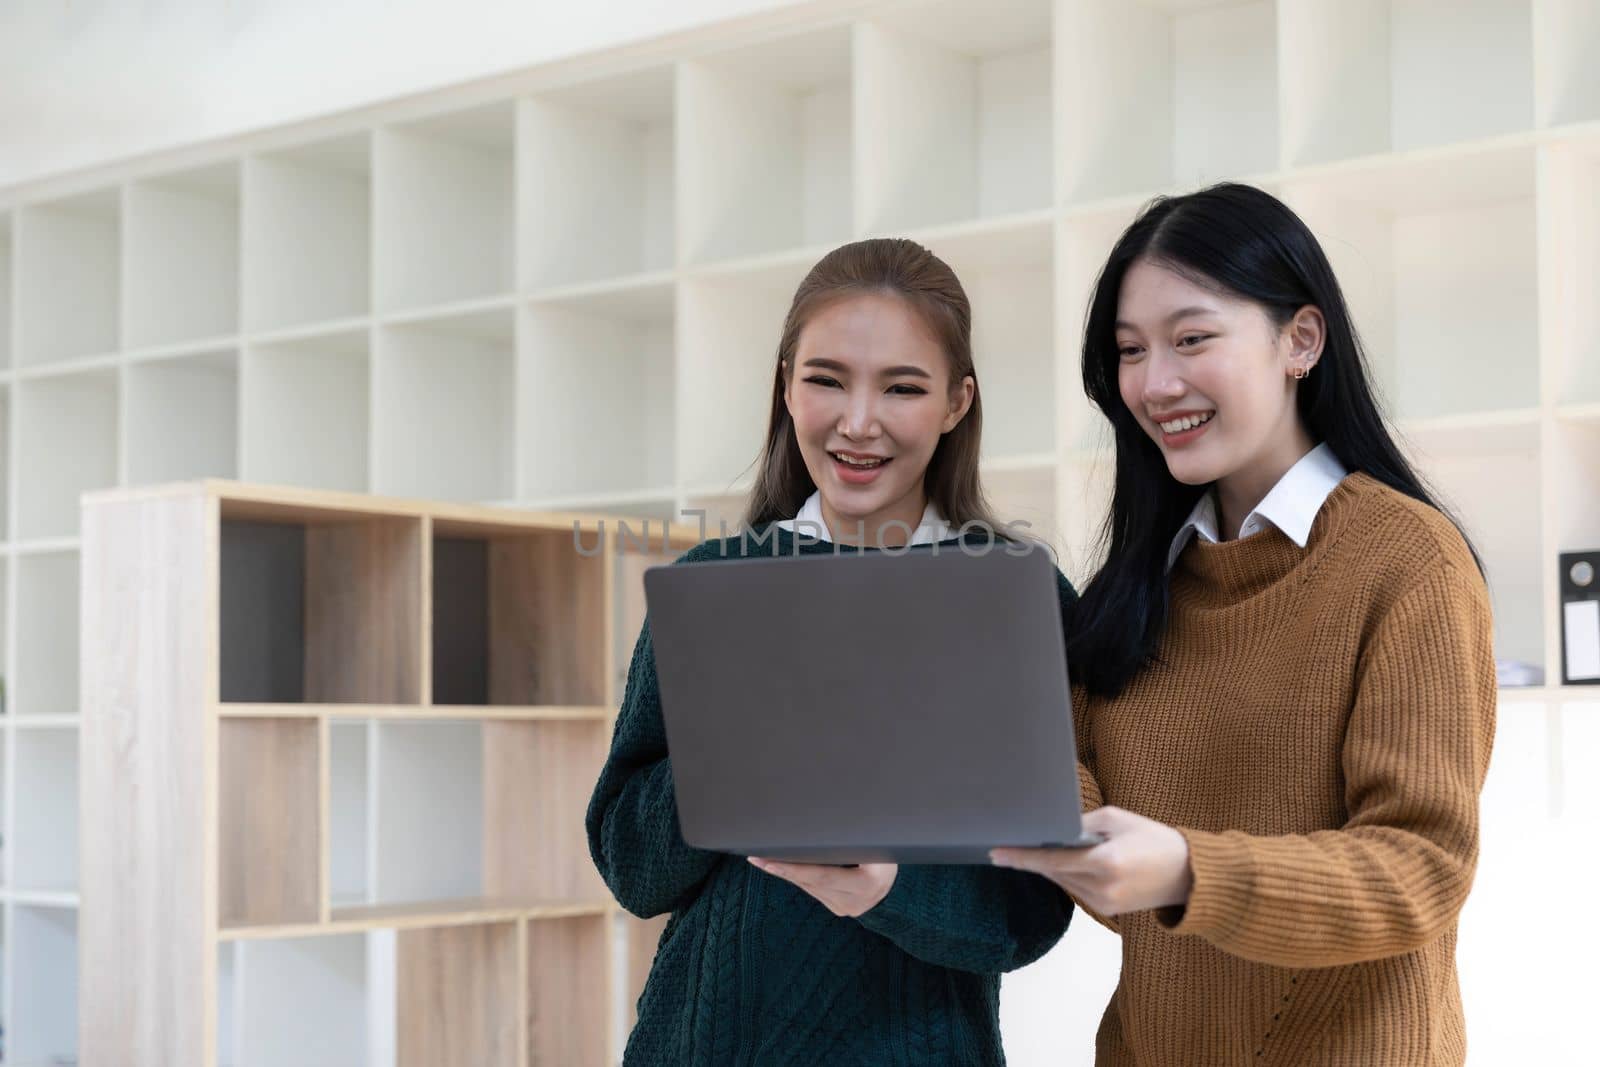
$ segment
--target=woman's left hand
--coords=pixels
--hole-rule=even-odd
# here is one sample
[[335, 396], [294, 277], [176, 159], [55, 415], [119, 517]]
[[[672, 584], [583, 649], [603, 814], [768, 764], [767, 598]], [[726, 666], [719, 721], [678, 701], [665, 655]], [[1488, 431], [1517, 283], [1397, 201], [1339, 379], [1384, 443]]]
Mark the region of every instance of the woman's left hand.
[[887, 896], [897, 877], [898, 864], [864, 864], [854, 867], [848, 867], [773, 861], [751, 857], [749, 862], [763, 871], [792, 883], [819, 901], [834, 914], [841, 917], [858, 917], [873, 908]]
[[990, 857], [996, 865], [1031, 871], [1050, 879], [1094, 912], [1104, 916], [1187, 904], [1193, 883], [1187, 840], [1173, 827], [1109, 805], [1084, 814], [1083, 830], [1103, 835], [1105, 841], [1089, 848], [1006, 848], [993, 850]]

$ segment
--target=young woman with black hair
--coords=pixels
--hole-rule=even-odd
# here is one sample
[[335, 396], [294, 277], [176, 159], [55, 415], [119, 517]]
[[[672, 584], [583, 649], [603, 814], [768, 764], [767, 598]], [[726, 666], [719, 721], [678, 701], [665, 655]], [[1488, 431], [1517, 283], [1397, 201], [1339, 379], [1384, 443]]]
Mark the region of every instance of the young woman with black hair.
[[[672, 912], [642, 995], [625, 1065], [907, 1065], [997, 1065], [1004, 1062], [999, 1033], [999, 975], [1040, 957], [1060, 938], [1072, 911], [1069, 898], [1043, 877], [993, 867], [865, 865], [853, 868], [756, 861], [690, 847], [681, 838], [648, 620], [638, 638], [611, 749], [586, 814], [591, 855], [622, 906], [643, 917]], [[819, 260], [796, 291], [774, 360], [767, 440], [741, 535], [705, 542], [682, 557], [685, 562], [772, 555], [869, 552], [915, 544], [990, 546], [1008, 534], [985, 505], [978, 468], [982, 409], [971, 345], [971, 307], [955, 273], [928, 250], [908, 240], [872, 239], [840, 247]], [[1058, 570], [1057, 583], [1064, 614], [1075, 593]], [[885, 663], [886, 673], [917, 666]]]
[[1396, 447], [1375, 403], [1360, 345], [1335, 277], [1312, 233], [1288, 207], [1259, 189], [1232, 184], [1154, 202], [1119, 239], [1098, 281], [1085, 327], [1084, 388], [1115, 428], [1116, 470], [1104, 565], [1083, 591], [1068, 638], [1088, 828], [1108, 838], [1089, 850], [997, 850], [995, 862], [1046, 874], [1122, 934], [1122, 975], [1097, 1036], [1098, 1064], [1458, 1065], [1465, 1059], [1465, 1030], [1454, 961], [1457, 918], [1472, 882], [1478, 847], [1478, 801], [1493, 737], [1496, 696], [1488, 597], [1476, 555]]

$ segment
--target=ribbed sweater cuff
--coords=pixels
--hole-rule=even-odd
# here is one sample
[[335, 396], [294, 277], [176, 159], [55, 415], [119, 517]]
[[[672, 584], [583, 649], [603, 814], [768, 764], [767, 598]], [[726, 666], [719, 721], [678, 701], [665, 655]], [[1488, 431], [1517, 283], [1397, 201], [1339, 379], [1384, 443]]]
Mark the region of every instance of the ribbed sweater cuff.
[[1243, 920], [1242, 909], [1250, 898], [1256, 879], [1254, 858], [1246, 842], [1237, 834], [1227, 834], [1179, 828], [1189, 847], [1189, 859], [1193, 882], [1187, 905], [1160, 909], [1156, 913], [1159, 924], [1174, 934], [1212, 937], [1237, 928]]

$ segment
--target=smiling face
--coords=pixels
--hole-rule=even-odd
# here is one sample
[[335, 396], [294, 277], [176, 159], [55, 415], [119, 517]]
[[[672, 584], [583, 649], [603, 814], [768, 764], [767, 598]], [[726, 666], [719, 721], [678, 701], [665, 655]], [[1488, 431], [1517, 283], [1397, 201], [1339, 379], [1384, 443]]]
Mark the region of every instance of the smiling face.
[[823, 513], [835, 542], [854, 543], [859, 523], [866, 544], [902, 545], [905, 531], [895, 528], [878, 535], [883, 524], [896, 519], [915, 529], [925, 508], [924, 474], [942, 435], [955, 427], [970, 407], [976, 385], [970, 376], [951, 386], [949, 360], [933, 333], [905, 299], [886, 293], [861, 293], [834, 300], [813, 314], [800, 333], [783, 393], [806, 467], [821, 496]]
[[1281, 329], [1257, 303], [1219, 293], [1151, 260], [1139, 259], [1128, 268], [1120, 289], [1116, 328], [1120, 398], [1162, 452], [1173, 478], [1188, 485], [1218, 483], [1227, 515], [1230, 502], [1248, 512], [1313, 444], [1297, 413], [1295, 371], [1314, 365], [1322, 346], [1323, 318], [1315, 307], [1302, 308]]

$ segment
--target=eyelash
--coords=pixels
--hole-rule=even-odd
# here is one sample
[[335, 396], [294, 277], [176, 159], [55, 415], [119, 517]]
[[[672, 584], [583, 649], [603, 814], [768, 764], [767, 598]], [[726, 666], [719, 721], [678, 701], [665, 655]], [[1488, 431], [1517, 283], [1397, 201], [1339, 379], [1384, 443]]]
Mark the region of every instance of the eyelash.
[[[917, 396], [926, 394], [926, 390], [918, 386], [901, 383], [890, 387], [890, 392], [903, 396]], [[803, 379], [808, 383], [818, 384], [825, 387], [838, 386], [837, 380], [827, 376], [816, 375]], [[902, 392], [894, 392], [898, 390], [905, 390]]]
[[[1203, 342], [1210, 339], [1215, 335], [1198, 333], [1185, 335], [1179, 339], [1178, 346], [1182, 347], [1186, 342]], [[1123, 346], [1118, 349], [1119, 358], [1130, 358], [1140, 353], [1142, 349], [1138, 346]]]

